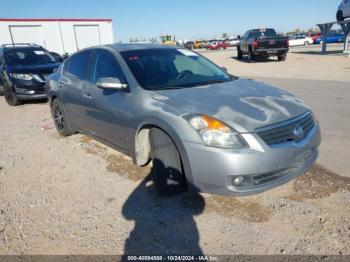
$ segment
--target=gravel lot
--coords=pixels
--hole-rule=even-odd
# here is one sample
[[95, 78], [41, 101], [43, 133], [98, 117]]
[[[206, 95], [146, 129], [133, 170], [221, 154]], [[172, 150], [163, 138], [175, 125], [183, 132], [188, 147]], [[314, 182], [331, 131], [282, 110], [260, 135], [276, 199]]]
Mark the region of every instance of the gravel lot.
[[322, 56], [307, 54], [291, 53], [285, 63], [261, 62], [250, 64], [232, 59], [233, 51], [204, 53], [211, 59], [226, 67], [235, 74], [279, 85], [297, 94], [314, 108], [321, 122], [324, 136], [319, 162], [311, 171], [286, 185], [265, 193], [251, 197], [233, 198], [189, 193], [174, 197], [160, 198], [156, 196], [149, 178], [149, 167], [141, 168], [133, 166], [129, 158], [87, 137], [78, 134], [67, 138], [59, 137], [53, 127], [47, 103], [30, 103], [14, 108], [8, 106], [0, 97], [0, 254], [122, 254], [127, 253], [150, 254], [318, 254], [350, 254], [350, 175], [346, 163], [349, 159], [349, 102], [350, 60], [342, 56]]

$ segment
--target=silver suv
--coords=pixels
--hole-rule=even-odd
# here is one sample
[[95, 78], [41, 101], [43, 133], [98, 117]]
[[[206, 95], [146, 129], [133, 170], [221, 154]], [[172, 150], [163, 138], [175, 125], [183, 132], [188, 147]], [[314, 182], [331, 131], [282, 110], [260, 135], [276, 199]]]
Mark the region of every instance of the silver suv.
[[343, 21], [345, 19], [350, 17], [350, 0], [342, 0], [342, 1], [338, 8], [337, 15], [337, 21]]
[[311, 111], [299, 100], [285, 91], [260, 83], [235, 77], [197, 53], [181, 48], [152, 45], [126, 45], [101, 46], [83, 50], [68, 58], [55, 73], [51, 75], [47, 83], [52, 116], [58, 132], [64, 136], [79, 132], [87, 134], [108, 145], [131, 156], [136, 165], [145, 165], [153, 159], [152, 173], [156, 190], [160, 193], [178, 192], [188, 188], [213, 194], [232, 195], [245, 195], [261, 192], [285, 183], [302, 174], [312, 166], [316, 160], [320, 143], [320, 130], [319, 125]]

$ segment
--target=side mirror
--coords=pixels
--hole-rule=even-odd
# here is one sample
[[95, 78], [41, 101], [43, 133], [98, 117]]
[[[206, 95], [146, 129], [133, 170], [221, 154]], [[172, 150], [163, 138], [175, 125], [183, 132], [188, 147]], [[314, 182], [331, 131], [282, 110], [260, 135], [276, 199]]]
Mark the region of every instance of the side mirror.
[[226, 72], [228, 72], [228, 69], [225, 67], [221, 67], [222, 70]]
[[97, 83], [97, 87], [101, 88], [102, 89], [115, 89], [120, 90], [125, 89], [128, 87], [127, 84], [122, 84], [118, 78], [106, 77], [108, 78], [102, 78], [98, 79]]
[[238, 34], [237, 39], [240, 40], [241, 38], [240, 34], [239, 36]]

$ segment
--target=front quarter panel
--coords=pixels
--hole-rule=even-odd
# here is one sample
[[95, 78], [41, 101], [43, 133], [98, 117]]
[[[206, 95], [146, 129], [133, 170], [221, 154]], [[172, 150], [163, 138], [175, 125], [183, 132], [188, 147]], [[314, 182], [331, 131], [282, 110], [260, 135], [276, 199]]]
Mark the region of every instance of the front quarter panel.
[[161, 129], [171, 137], [177, 148], [181, 157], [185, 171], [187, 180], [192, 184], [193, 179], [190, 171], [190, 167], [188, 157], [184, 147], [184, 141], [191, 141], [195, 143], [201, 144], [203, 143], [197, 132], [193, 129], [185, 118], [187, 113], [181, 109], [168, 104], [161, 99], [167, 99], [158, 95], [154, 98], [152, 96], [154, 92], [143, 90], [135, 90], [132, 110], [133, 120], [133, 124], [131, 127], [131, 144], [133, 147], [133, 151], [132, 155], [135, 163], [136, 161], [136, 151], [135, 147], [138, 133], [145, 127], [155, 126]]

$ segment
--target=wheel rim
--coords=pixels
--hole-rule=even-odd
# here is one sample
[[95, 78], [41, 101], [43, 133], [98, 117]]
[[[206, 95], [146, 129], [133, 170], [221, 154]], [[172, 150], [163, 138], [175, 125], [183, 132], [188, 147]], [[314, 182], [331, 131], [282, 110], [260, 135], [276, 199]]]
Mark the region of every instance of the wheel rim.
[[61, 107], [57, 104], [56, 103], [53, 107], [52, 111], [55, 125], [59, 130], [63, 130], [64, 128], [64, 120], [63, 113]]

